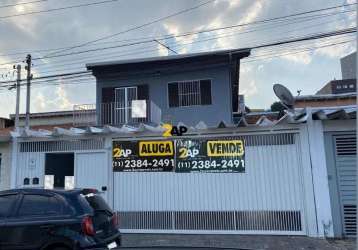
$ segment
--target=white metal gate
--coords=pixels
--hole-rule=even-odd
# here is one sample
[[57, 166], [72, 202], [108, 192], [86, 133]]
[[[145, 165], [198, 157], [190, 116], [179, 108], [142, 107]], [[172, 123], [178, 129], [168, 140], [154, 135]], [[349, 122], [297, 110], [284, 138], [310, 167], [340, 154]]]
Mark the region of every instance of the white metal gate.
[[123, 232], [184, 232], [188, 233], [205, 232], [225, 233], [286, 234], [296, 235], [305, 234], [305, 229], [301, 157], [299, 137], [297, 133], [281, 133], [281, 134], [249, 135], [241, 136], [245, 139], [246, 149], [246, 173], [168, 173], [114, 172], [114, 208], [120, 215], [121, 228]]
[[338, 188], [340, 201], [341, 211], [341, 215], [343, 219], [343, 230], [345, 236], [356, 236], [357, 230], [357, 189], [356, 184], [357, 186], [356, 155], [356, 136], [353, 134], [349, 135], [342, 135], [334, 137], [335, 149], [336, 154], [335, 157], [335, 163], [337, 174]]
[[[108, 162], [107, 155], [104, 151], [98, 152], [104, 148], [104, 138], [97, 138], [95, 139], [83, 139], [61, 140], [29, 141], [19, 142], [18, 155], [17, 153], [16, 180], [15, 187], [19, 188], [22, 187], [44, 187], [45, 161], [45, 157], [46, 153], [56, 153], [75, 152], [77, 157], [75, 164], [75, 172], [77, 164], [78, 166], [77, 170], [79, 175], [84, 177], [84, 179], [78, 178], [75, 177], [79, 185], [85, 184], [86, 178], [90, 173], [94, 174], [91, 178], [87, 178], [88, 182], [94, 176], [98, 176], [98, 173], [105, 173], [108, 181]], [[94, 172], [95, 164], [98, 172]], [[89, 166], [87, 170], [85, 167]], [[87, 183], [91, 184], [92, 182]]]
[[75, 188], [94, 188], [100, 191], [103, 197], [109, 202], [109, 196], [107, 191], [108, 187], [108, 175], [107, 152], [87, 152], [83, 153], [75, 153]]

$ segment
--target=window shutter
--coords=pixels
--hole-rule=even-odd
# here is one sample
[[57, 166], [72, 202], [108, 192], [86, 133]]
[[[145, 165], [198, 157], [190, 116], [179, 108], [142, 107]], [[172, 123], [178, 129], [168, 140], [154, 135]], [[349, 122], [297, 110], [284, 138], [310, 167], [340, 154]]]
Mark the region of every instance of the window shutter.
[[113, 87], [108, 87], [106, 88], [102, 88], [102, 103], [110, 103], [115, 102], [115, 91]]
[[211, 80], [201, 80], [200, 83], [200, 87], [201, 101], [201, 105], [211, 105], [212, 103], [211, 86]]
[[138, 85], [137, 88], [137, 99], [140, 100], [149, 100], [149, 89], [148, 85]]
[[168, 93], [169, 107], [178, 107], [179, 105], [179, 96], [178, 83], [174, 82], [176, 83], [169, 83], [168, 86]]

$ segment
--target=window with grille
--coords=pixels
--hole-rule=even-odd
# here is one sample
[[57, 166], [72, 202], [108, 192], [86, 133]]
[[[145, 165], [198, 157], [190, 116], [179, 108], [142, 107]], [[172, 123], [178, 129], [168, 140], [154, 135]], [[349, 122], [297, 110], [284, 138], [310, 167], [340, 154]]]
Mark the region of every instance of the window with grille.
[[209, 105], [212, 103], [211, 88], [211, 80], [194, 80], [192, 81], [173, 82], [168, 84], [168, 93], [169, 107], [180, 107], [200, 105]]

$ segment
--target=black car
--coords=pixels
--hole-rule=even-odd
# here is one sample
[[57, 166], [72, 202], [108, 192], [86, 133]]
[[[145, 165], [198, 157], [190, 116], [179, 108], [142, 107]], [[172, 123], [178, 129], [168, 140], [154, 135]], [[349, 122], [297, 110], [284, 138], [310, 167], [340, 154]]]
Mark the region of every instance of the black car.
[[67, 191], [62, 190], [28, 189], [14, 189], [0, 192], [0, 249], [32, 249], [51, 250], [88, 249], [111, 249], [120, 245], [120, 237], [118, 229], [118, 220], [117, 216], [110, 208], [97, 191], [92, 189], [79, 189]]

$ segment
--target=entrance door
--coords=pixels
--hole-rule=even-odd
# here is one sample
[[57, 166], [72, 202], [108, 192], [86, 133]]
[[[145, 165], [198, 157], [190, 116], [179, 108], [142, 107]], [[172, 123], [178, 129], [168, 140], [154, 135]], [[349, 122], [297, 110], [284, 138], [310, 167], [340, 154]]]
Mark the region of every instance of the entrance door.
[[106, 200], [108, 203], [108, 175], [107, 154], [104, 152], [92, 152], [88, 153], [76, 153], [75, 160], [75, 188], [94, 188], [98, 190]]
[[123, 87], [119, 88], [115, 88], [115, 120], [116, 124], [125, 124], [131, 122], [131, 116], [132, 118], [131, 109], [131, 104], [132, 100], [137, 100], [137, 87]]
[[65, 188], [65, 177], [68, 176], [74, 176], [74, 154], [72, 153], [47, 153], [45, 159], [45, 175], [53, 175], [54, 177], [53, 187], [62, 189]]

